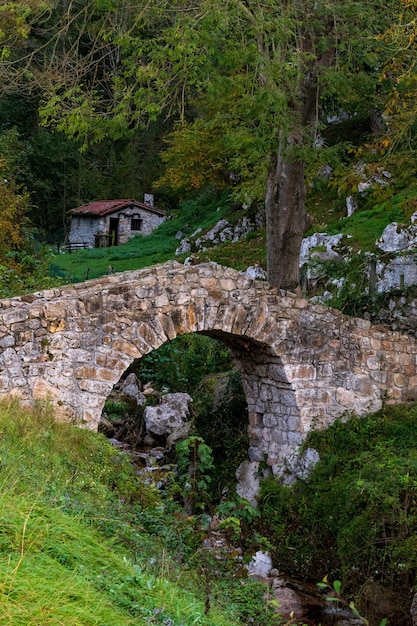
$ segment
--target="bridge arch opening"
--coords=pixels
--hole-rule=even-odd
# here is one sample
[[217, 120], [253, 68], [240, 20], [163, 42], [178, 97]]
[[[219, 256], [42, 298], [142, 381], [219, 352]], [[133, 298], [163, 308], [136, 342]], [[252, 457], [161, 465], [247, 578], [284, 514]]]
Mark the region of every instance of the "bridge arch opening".
[[117, 440], [117, 444], [128, 445], [136, 453], [143, 464], [165, 465], [176, 461], [175, 445], [192, 436], [201, 437], [212, 451], [214, 469], [212, 473], [211, 494], [214, 499], [220, 499], [223, 489], [236, 486], [235, 471], [246, 458], [249, 445], [248, 434], [248, 416], [246, 399], [243, 389], [241, 377], [229, 348], [219, 340], [202, 333], [193, 333], [178, 336], [131, 363], [114, 387], [104, 405], [99, 430]]
[[[291, 454], [301, 442], [300, 429], [300, 419], [294, 391], [286, 376], [283, 363], [268, 346], [249, 337], [214, 329], [199, 332], [182, 334], [160, 344], [141, 358], [132, 360], [115, 386], [116, 390], [122, 386], [129, 376], [135, 375], [142, 384], [154, 386], [156, 393], [150, 402], [157, 402], [163, 393], [188, 392], [194, 400], [193, 420], [196, 431], [214, 451], [215, 460], [220, 465], [227, 466], [228, 481], [243, 462], [255, 463], [266, 462], [274, 473], [279, 473], [284, 457]], [[146, 433], [142, 412], [139, 425], [133, 433], [133, 438], [142, 438], [142, 446]], [[167, 437], [149, 437], [146, 444], [162, 448], [166, 443]], [[224, 393], [223, 399], [215, 398], [220, 393]], [[107, 413], [108, 400], [103, 409]], [[211, 392], [211, 403], [206, 397]]]

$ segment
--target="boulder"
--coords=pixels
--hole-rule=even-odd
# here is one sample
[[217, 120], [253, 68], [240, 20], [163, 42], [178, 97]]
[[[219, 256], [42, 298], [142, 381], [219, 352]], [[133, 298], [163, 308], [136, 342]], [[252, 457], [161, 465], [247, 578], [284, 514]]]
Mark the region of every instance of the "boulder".
[[215, 245], [229, 241], [234, 242], [238, 241], [254, 230], [261, 226], [247, 217], [243, 217], [238, 224], [232, 225], [225, 219], [220, 220], [204, 235], [201, 228], [195, 231], [189, 238], [185, 238], [180, 241], [180, 244], [175, 253], [177, 255], [192, 252], [202, 252]]
[[413, 223], [408, 226], [405, 226], [394, 222], [387, 225], [377, 243], [377, 247], [384, 252], [399, 252], [416, 248], [417, 242], [417, 225]]
[[271, 556], [266, 552], [261, 551], [257, 551], [250, 561], [247, 566], [248, 575], [257, 577], [267, 579], [273, 567]]
[[220, 240], [224, 241], [226, 240], [225, 236], [221, 237], [221, 233], [226, 229], [229, 230], [230, 226], [229, 222], [224, 219], [220, 219], [212, 229], [208, 231], [205, 237], [208, 241], [215, 242], [216, 238], [220, 236]]
[[291, 622], [301, 620], [306, 617], [306, 606], [298, 593], [292, 589], [288, 588], [284, 580], [278, 577], [273, 579], [271, 587], [273, 596], [278, 603], [278, 611], [282, 619], [286, 621], [291, 619]]
[[186, 238], [185, 238], [180, 241], [180, 244], [175, 253], [176, 255], [185, 254], [191, 252], [191, 245], [190, 241]]
[[139, 406], [143, 406], [146, 402], [146, 398], [141, 389], [141, 384], [139, 380], [135, 374], [131, 373], [124, 379], [120, 381], [116, 387], [118, 390], [127, 395], [134, 398]]
[[244, 461], [238, 468], [236, 472], [236, 476], [238, 483], [236, 489], [237, 494], [241, 497], [249, 501], [253, 506], [257, 506], [257, 498], [260, 489], [259, 468], [259, 462], [255, 461]]
[[296, 448], [293, 453], [283, 459], [280, 463], [273, 466], [273, 474], [280, 477], [282, 482], [289, 485], [293, 484], [298, 480], [306, 480], [316, 464], [320, 459], [318, 452], [312, 448], [308, 448], [300, 454]]
[[183, 429], [185, 423], [188, 419], [190, 415], [190, 406], [192, 402], [192, 398], [186, 393], [174, 393], [162, 396], [160, 405], [154, 406], [149, 406], [145, 408], [144, 417], [146, 428], [149, 433], [159, 436], [168, 436], [175, 432]]
[[245, 276], [253, 280], [266, 280], [267, 276], [267, 275], [264, 269], [258, 265], [256, 265], [248, 267], [244, 273]]
[[327, 260], [332, 259], [341, 258], [340, 254], [335, 248], [339, 247], [343, 238], [343, 234], [329, 235], [325, 233], [314, 233], [314, 234], [303, 239], [300, 254], [300, 266], [301, 266], [307, 263], [312, 259]]
[[357, 210], [358, 206], [356, 201], [352, 196], [348, 196], [346, 199], [347, 217], [349, 217]]

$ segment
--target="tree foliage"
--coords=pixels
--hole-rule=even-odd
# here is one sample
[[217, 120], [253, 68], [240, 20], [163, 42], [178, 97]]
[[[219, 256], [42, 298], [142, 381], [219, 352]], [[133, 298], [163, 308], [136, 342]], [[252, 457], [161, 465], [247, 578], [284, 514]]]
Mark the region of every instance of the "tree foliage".
[[[387, 61], [389, 48], [385, 33], [400, 20], [398, 3], [393, 0], [332, 1], [294, 0], [256, 2], [252, 0], [148, 0], [137, 3], [132, 0], [72, 0], [35, 7], [27, 0], [10, 3], [0, 19], [3, 34], [1, 71], [7, 91], [23, 87], [40, 92], [42, 99], [40, 110], [43, 122], [81, 141], [84, 147], [107, 138], [123, 137], [153, 120], [170, 117], [177, 119], [165, 157], [167, 171], [161, 182], [183, 192], [213, 181], [217, 186], [233, 185], [235, 194], [246, 201], [264, 197], [266, 209], [269, 280], [277, 286], [296, 288], [298, 280], [298, 258], [302, 238], [311, 221], [305, 210], [305, 164], [314, 159], [326, 127], [341, 115], [373, 119], [372, 127], [379, 128], [378, 117], [384, 106], [384, 87], [379, 79], [380, 69]], [[414, 3], [407, 2], [405, 8], [411, 12]]]
[[16, 135], [12, 132], [8, 137], [0, 136], [0, 298], [9, 297], [44, 287], [46, 288], [58, 281], [49, 277], [48, 270], [50, 259], [50, 250], [39, 245], [34, 237], [28, 218], [31, 202], [30, 195], [24, 187], [16, 183], [13, 166], [2, 151], [7, 151], [7, 144], [13, 146]]
[[29, 199], [27, 193], [19, 189], [14, 181], [10, 168], [3, 157], [0, 161], [0, 264], [13, 268], [17, 265], [13, 253], [21, 250], [24, 246], [25, 236], [24, 230], [26, 223], [26, 217]]
[[413, 0], [401, 0], [398, 19], [392, 22], [386, 32], [381, 37], [389, 49], [389, 54], [381, 74], [381, 81], [389, 85], [388, 95], [384, 112], [384, 117], [386, 124], [386, 131], [381, 141], [380, 147], [381, 151], [392, 150], [396, 148], [407, 149], [414, 148], [417, 114], [417, 109], [415, 99], [415, 92], [417, 85], [417, 24], [416, 19], [417, 3]]

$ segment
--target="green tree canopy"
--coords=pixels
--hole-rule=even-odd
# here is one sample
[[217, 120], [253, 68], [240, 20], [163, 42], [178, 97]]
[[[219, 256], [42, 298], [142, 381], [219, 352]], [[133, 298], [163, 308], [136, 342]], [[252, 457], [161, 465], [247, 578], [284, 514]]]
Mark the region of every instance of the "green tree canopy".
[[[3, 12], [4, 30], [0, 75], [13, 86], [21, 81], [28, 89], [37, 85], [44, 97], [40, 111], [45, 122], [88, 144], [110, 137], [119, 137], [160, 117], [175, 117], [179, 123], [170, 138], [165, 181], [178, 186], [191, 187], [210, 181], [234, 183], [236, 193], [247, 200], [264, 196], [267, 222], [268, 274], [270, 282], [278, 287], [297, 288], [299, 255], [302, 238], [311, 221], [305, 210], [305, 163], [315, 158], [325, 128], [341, 114], [377, 120], [383, 109], [383, 95], [379, 75], [389, 49], [382, 35], [397, 20], [398, 2], [391, 0], [322, 0], [293, 0], [257, 2], [253, 0], [145, 0], [135, 3], [131, 0], [83, 0], [54, 3], [37, 12], [27, 0], [18, 0]], [[17, 29], [17, 15], [24, 25]]]

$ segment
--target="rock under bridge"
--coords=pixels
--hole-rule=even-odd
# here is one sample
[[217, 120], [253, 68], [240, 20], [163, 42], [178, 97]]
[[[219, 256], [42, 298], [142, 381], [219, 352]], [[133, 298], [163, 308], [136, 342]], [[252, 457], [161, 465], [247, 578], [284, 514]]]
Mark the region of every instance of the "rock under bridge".
[[310, 429], [324, 427], [346, 412], [361, 414], [379, 409], [383, 403], [414, 400], [417, 390], [417, 343], [408, 336], [373, 326], [365, 320], [350, 318], [336, 311], [270, 287], [266, 282], [252, 280], [233, 270], [213, 263], [190, 266], [170, 262], [153, 268], [116, 274], [74, 285], [48, 290], [0, 301], [0, 397], [16, 395], [26, 402], [41, 398], [51, 400], [58, 418], [97, 428], [104, 402], [115, 384], [132, 362], [179, 335], [198, 332], [217, 339], [229, 347], [242, 376], [249, 416], [250, 459], [256, 461], [266, 458], [272, 467], [299, 444]]

